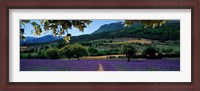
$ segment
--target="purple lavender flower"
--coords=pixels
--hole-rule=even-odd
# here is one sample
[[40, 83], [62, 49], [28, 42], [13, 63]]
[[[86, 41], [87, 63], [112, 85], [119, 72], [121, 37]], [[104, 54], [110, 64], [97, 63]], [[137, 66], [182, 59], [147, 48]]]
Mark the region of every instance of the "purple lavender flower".
[[88, 60], [84, 59], [79, 61], [75, 60], [70, 60], [52, 59], [20, 59], [20, 71], [98, 71], [99, 67], [99, 65], [101, 65], [103, 69], [103, 71], [180, 71], [180, 59], [157, 59], [159, 60], [153, 59], [142, 59], [144, 60], [133, 59], [132, 62], [126, 62], [126, 60], [124, 59], [109, 59], [101, 60], [97, 59], [93, 60]]

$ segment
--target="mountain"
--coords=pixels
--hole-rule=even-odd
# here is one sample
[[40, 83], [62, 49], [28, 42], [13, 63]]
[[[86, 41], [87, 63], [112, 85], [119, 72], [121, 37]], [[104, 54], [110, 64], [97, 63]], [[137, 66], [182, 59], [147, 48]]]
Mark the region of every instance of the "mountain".
[[55, 36], [51, 35], [45, 35], [47, 36], [38, 37], [40, 38], [30, 37], [26, 37], [26, 40], [25, 41], [21, 40], [20, 39], [20, 44], [24, 44], [27, 43], [25, 44], [36, 43], [43, 43], [55, 41], [55, 40], [62, 39], [62, 37]]
[[102, 32], [112, 31], [122, 29], [124, 28], [124, 24], [123, 26], [122, 22], [116, 22], [118, 23], [113, 23], [102, 25], [99, 29], [92, 33], [93, 34], [99, 33]]
[[[118, 23], [113, 23], [102, 25], [99, 29], [92, 33], [93, 34], [95, 34], [103, 32], [109, 32], [118, 30], [122, 30], [122, 29], [126, 28], [122, 22], [116, 22]], [[139, 23], [135, 23], [130, 27], [136, 27], [142, 25]]]
[[[121, 23], [117, 23], [107, 24], [102, 26], [97, 30], [94, 33], [85, 35], [75, 36], [71, 37], [70, 43], [78, 42], [89, 41], [99, 39], [105, 39], [122, 38], [144, 38], [154, 40], [180, 40], [180, 21], [178, 20], [168, 20], [165, 25], [159, 26], [154, 28], [148, 27], [150, 28], [144, 28], [144, 25], [139, 23], [136, 23], [129, 27], [123, 27], [119, 24], [123, 24]], [[116, 28], [113, 27], [116, 26], [120, 26]], [[62, 41], [64, 40], [59, 40]], [[109, 29], [106, 29], [107, 28]], [[114, 29], [111, 29], [112, 28]]]
[[20, 44], [23, 44], [30, 40], [35, 39], [35, 37], [26, 37], [26, 39], [24, 40], [20, 39]]

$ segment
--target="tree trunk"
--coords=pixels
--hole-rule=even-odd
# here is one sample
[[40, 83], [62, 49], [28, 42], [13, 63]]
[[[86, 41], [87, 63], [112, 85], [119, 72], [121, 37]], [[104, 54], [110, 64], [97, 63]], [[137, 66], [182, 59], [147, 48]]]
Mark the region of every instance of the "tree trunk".
[[79, 62], [79, 58], [78, 56], [78, 60]]
[[69, 60], [71, 59], [69, 58], [68, 58]]
[[127, 62], [130, 62], [130, 58], [128, 58]]

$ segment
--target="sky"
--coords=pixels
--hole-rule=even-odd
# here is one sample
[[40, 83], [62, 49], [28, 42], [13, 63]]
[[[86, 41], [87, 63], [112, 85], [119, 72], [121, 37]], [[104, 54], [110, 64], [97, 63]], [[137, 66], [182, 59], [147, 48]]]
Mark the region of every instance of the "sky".
[[[101, 27], [99, 26], [105, 25], [103, 24], [108, 24], [117, 22], [121, 22], [123, 20], [91, 20], [93, 21], [90, 26], [86, 26], [88, 27], [84, 29], [84, 32], [79, 31], [79, 30], [72, 27], [73, 28], [68, 30], [69, 32], [72, 36], [76, 36], [84, 34], [90, 34], [94, 32], [95, 31]], [[25, 32], [24, 35], [24, 36], [28, 37], [26, 36], [33, 37], [39, 37], [47, 35], [51, 35], [52, 33], [51, 31], [47, 33], [45, 33], [43, 32], [41, 36], [33, 36], [35, 35], [30, 32], [35, 29], [33, 27], [30, 23], [26, 23], [28, 24], [25, 24], [25, 26], [21, 25], [22, 27], [22, 29], [23, 27], [25, 31], [23, 32]], [[32, 23], [34, 21], [39, 24], [39, 20], [31, 20]]]

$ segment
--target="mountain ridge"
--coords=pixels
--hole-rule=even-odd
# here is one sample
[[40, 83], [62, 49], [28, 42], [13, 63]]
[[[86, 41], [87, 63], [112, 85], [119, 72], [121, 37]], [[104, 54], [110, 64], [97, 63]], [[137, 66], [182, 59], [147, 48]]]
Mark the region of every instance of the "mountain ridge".
[[47, 36], [37, 37], [29, 37], [27, 36], [25, 41], [21, 40], [20, 39], [20, 44], [31, 43], [43, 43], [50, 42], [63, 38], [61, 37], [50, 35], [45, 35]]
[[122, 22], [117, 22], [115, 23], [105, 24], [101, 26], [99, 26], [101, 27], [92, 33], [92, 34], [101, 33], [99, 32], [113, 31], [119, 29], [123, 29], [124, 28], [124, 24], [123, 26]]

